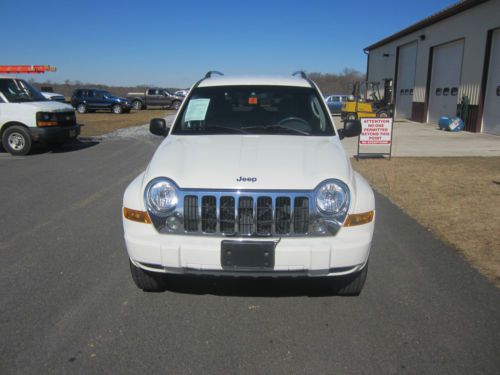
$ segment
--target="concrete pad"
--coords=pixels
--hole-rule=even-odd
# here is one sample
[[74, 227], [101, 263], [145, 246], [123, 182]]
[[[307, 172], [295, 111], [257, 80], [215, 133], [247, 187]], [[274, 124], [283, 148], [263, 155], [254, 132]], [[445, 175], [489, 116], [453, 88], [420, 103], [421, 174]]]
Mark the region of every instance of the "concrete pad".
[[[500, 156], [500, 136], [462, 131], [457, 133], [438, 130], [437, 125], [401, 120], [394, 121], [392, 156], [420, 157], [449, 157], [472, 156]], [[342, 141], [347, 153], [351, 156], [356, 155], [358, 138], [349, 138]], [[338, 129], [343, 126], [339, 117], [333, 117], [333, 118]], [[364, 146], [364, 152], [371, 152], [371, 150]], [[382, 149], [388, 149], [387, 146]]]

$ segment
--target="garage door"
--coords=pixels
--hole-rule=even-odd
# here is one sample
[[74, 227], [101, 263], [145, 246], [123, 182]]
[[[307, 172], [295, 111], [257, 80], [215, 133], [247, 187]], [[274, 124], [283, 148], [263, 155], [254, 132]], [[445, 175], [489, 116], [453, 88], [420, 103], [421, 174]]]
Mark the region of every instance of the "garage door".
[[483, 119], [483, 132], [500, 135], [500, 30], [497, 30], [493, 33], [491, 49], [491, 57], [490, 61], [484, 106]]
[[458, 91], [460, 84], [463, 53], [463, 41], [458, 41], [434, 48], [432, 66], [431, 85], [429, 99], [429, 106], [428, 121], [436, 124], [441, 116], [455, 116], [457, 111], [458, 97]]
[[399, 48], [398, 69], [396, 100], [396, 109], [395, 116], [398, 118], [407, 119], [411, 118], [412, 107], [415, 79], [415, 75], [417, 52], [417, 42], [415, 41]]

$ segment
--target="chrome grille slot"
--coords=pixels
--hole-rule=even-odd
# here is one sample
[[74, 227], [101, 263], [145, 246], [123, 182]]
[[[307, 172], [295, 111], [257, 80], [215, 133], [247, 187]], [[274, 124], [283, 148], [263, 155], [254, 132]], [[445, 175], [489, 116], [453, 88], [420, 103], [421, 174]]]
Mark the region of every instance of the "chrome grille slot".
[[253, 233], [254, 214], [253, 209], [253, 197], [240, 197], [238, 203], [238, 231], [240, 234], [249, 235]]
[[277, 234], [286, 234], [290, 233], [291, 215], [291, 210], [290, 203], [291, 201], [289, 197], [277, 197], [275, 207], [275, 225]]
[[225, 234], [235, 234], [235, 221], [236, 223], [235, 214], [235, 198], [231, 196], [222, 196], [220, 199], [220, 231]]
[[199, 223], [198, 214], [198, 197], [193, 195], [186, 195], [184, 198], [184, 229], [188, 232], [198, 232], [198, 221]]
[[257, 198], [257, 213], [256, 211], [257, 219], [257, 226], [256, 230], [257, 234], [262, 235], [272, 235], [273, 212], [272, 197], [262, 196]]
[[202, 199], [201, 222], [202, 231], [208, 233], [215, 233], [217, 224], [217, 215], [216, 196], [203, 196]]
[[294, 226], [294, 233], [300, 234], [304, 234], [308, 232], [309, 222], [309, 199], [306, 197], [296, 197], [294, 201], [294, 212], [293, 216]]

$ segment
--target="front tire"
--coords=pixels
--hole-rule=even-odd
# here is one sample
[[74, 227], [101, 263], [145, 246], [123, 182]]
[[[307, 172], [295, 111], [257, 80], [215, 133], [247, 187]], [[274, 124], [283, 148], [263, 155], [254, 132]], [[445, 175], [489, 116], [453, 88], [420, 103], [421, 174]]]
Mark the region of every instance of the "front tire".
[[334, 289], [337, 295], [342, 296], [358, 296], [361, 292], [365, 283], [368, 271], [368, 262], [362, 270], [355, 273], [343, 276], [338, 276], [333, 278], [333, 283]]
[[381, 110], [377, 112], [377, 117], [382, 118], [387, 118], [389, 117], [389, 113], [385, 110]]
[[177, 100], [172, 103], [172, 107], [174, 110], [178, 110], [180, 108], [181, 102]]
[[137, 110], [141, 110], [143, 109], [143, 105], [141, 101], [140, 100], [136, 100], [132, 102], [132, 105], [133, 109]]
[[79, 104], [76, 109], [78, 113], [82, 114], [87, 112], [87, 108], [85, 104], [81, 103], [83, 104]]
[[136, 266], [129, 260], [131, 274], [134, 282], [138, 288], [146, 292], [163, 292], [166, 288], [165, 275], [158, 273], [146, 271]]
[[121, 114], [123, 112], [123, 108], [120, 105], [116, 104], [112, 106], [112, 112], [115, 114]]
[[32, 143], [30, 134], [28, 130], [21, 126], [12, 126], [5, 130], [2, 137], [2, 144], [4, 149], [12, 155], [19, 156], [28, 154], [31, 148]]

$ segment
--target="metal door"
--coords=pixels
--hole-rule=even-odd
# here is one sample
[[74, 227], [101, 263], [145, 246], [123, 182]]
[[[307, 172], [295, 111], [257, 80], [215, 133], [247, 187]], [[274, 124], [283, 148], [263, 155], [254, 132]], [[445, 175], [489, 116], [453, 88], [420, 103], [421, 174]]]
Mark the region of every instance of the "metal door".
[[415, 80], [415, 76], [417, 53], [417, 41], [399, 47], [398, 70], [396, 100], [395, 117], [402, 119], [411, 119]]
[[429, 97], [428, 123], [438, 123], [440, 117], [444, 116], [451, 117], [456, 115], [458, 100], [458, 94], [461, 78], [461, 73], [463, 54], [463, 39], [434, 48], [431, 81]]
[[484, 106], [482, 131], [486, 133], [500, 135], [500, 30], [496, 30], [492, 36], [491, 55], [490, 59]]

